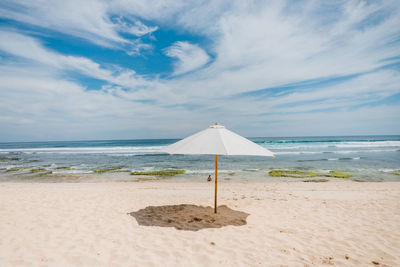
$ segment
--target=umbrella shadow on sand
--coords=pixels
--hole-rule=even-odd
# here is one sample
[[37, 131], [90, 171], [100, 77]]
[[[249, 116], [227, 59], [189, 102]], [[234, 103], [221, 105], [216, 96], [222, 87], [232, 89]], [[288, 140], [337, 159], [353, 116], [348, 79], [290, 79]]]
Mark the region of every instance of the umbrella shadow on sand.
[[179, 230], [196, 231], [208, 228], [219, 228], [230, 225], [239, 226], [246, 225], [246, 218], [250, 215], [247, 213], [233, 210], [224, 205], [218, 207], [218, 213], [214, 214], [214, 208], [185, 204], [179, 205], [151, 206], [127, 214], [135, 217], [139, 225], [150, 226], [170, 227], [174, 227]]

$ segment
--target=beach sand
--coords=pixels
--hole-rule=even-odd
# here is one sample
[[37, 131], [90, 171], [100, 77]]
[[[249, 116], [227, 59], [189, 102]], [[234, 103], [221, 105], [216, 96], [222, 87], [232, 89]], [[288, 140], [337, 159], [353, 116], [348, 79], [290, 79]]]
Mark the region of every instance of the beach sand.
[[[233, 211], [221, 211], [222, 216], [230, 216], [239, 225], [212, 228], [206, 223], [198, 229], [181, 230], [174, 227], [139, 225], [134, 215], [149, 206], [155, 206], [148, 215], [154, 212], [161, 212], [161, 220], [177, 221], [182, 229], [191, 224], [215, 219], [212, 215], [195, 219], [176, 214], [173, 219], [162, 217], [175, 212], [166, 206], [186, 204], [213, 206], [213, 183], [186, 182], [90, 183], [0, 183], [0, 266], [7, 266], [310, 266], [400, 266], [400, 183], [362, 183], [338, 180], [321, 183], [287, 182], [227, 182], [219, 184], [219, 204], [228, 206]], [[155, 223], [143, 213], [139, 213], [143, 223]], [[229, 218], [224, 218], [223, 223], [230, 224]], [[201, 208], [187, 205], [195, 210]], [[244, 219], [246, 224], [239, 222]]]

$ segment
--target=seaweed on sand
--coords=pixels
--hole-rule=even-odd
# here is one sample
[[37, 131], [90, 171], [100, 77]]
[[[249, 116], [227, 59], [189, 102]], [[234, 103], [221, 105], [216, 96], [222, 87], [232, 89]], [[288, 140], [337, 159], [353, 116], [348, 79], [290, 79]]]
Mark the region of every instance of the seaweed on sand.
[[329, 182], [329, 180], [327, 179], [311, 179], [307, 180], [302, 181], [304, 182]]
[[185, 170], [178, 169], [176, 170], [167, 170], [149, 171], [137, 171], [131, 172], [131, 175], [142, 175], [159, 176], [174, 176], [180, 174], [184, 174], [185, 172]]
[[134, 180], [134, 181], [138, 182], [143, 181], [150, 181], [159, 180], [159, 178], [151, 177], [139, 177]]

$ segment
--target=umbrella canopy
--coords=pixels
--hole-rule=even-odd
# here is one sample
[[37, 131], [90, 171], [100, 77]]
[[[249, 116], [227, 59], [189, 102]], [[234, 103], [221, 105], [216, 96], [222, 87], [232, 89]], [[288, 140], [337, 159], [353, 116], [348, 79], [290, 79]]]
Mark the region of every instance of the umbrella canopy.
[[215, 125], [211, 125], [209, 128], [190, 136], [164, 148], [162, 151], [170, 154], [215, 155], [234, 155], [257, 156], [269, 156], [271, 157], [276, 156], [271, 151], [235, 133], [230, 131], [223, 126], [217, 124]]
[[193, 154], [197, 155], [202, 154], [211, 155], [215, 155], [215, 203], [214, 211], [217, 212], [217, 191], [218, 155], [236, 155], [259, 156], [276, 156], [272, 152], [241, 136], [230, 131], [223, 126], [217, 123], [204, 130], [179, 141], [162, 149], [161, 152], [172, 154]]

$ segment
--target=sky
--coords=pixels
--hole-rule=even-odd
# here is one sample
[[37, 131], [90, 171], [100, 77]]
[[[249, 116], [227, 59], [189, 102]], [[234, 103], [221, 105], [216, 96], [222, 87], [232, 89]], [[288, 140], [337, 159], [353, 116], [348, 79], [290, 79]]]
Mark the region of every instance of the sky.
[[217, 122], [242, 135], [249, 137], [288, 136], [383, 135], [400, 134], [400, 6], [397, 1], [315, 1], [311, 0], [287, 1], [216, 0], [212, 1], [165, 0], [113, 0], [109, 1], [93, 0], [46, 1], [38, 0], [1, 0], [0, 5], [0, 142], [18, 141], [159, 138], [181, 138], [203, 129]]

